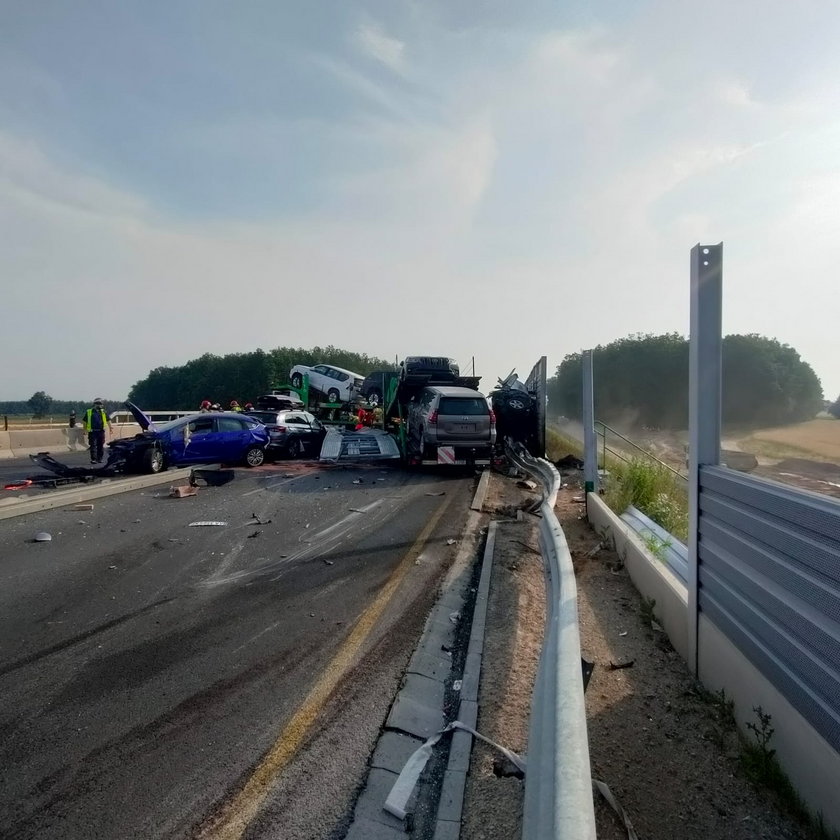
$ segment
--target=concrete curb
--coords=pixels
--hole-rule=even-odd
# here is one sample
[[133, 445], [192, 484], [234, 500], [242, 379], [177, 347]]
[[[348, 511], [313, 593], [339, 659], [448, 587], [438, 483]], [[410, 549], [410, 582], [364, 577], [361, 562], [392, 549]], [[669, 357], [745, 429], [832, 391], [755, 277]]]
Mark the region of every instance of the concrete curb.
[[[455, 639], [457, 624], [450, 616], [463, 610], [470, 578], [475, 546], [483, 519], [481, 514], [470, 509], [456, 558], [442, 586], [442, 594], [430, 612], [419, 642], [408, 665], [402, 686], [391, 709], [373, 755], [368, 779], [354, 809], [353, 821], [344, 840], [398, 840], [411, 837], [405, 823], [384, 810], [383, 806], [388, 794], [410, 755], [445, 725], [443, 709], [446, 685], [452, 670], [451, 648]], [[447, 817], [460, 812], [462, 800], [443, 799], [456, 794], [459, 788], [451, 786], [452, 776], [447, 769], [438, 812], [440, 822], [440, 808], [445, 806]], [[410, 812], [415, 809], [416, 790], [408, 803]], [[453, 770], [458, 766], [449, 757]], [[475, 618], [472, 633], [476, 633]], [[486, 612], [486, 593], [483, 616]], [[471, 635], [469, 650], [473, 648]], [[480, 626], [483, 635], [483, 617]], [[463, 797], [463, 784], [459, 792]], [[478, 597], [483, 593], [479, 586]], [[477, 674], [475, 678], [477, 697]]]
[[0, 501], [0, 520], [79, 503], [148, 487], [174, 482], [188, 478], [195, 467], [168, 470], [157, 474], [125, 479], [106, 479], [94, 485], [86, 485], [68, 490], [58, 491], [33, 498], [13, 498]]
[[[475, 730], [477, 724], [478, 695], [488, 603], [498, 523], [493, 521], [489, 524], [480, 579], [473, 616], [471, 633], [463, 675], [458, 720]], [[472, 747], [473, 737], [468, 731], [456, 730], [453, 734], [441, 794], [436, 827], [433, 840], [457, 840], [460, 834], [463, 803]]]
[[480, 512], [482, 511], [486, 498], [489, 485], [490, 473], [490, 469], [485, 469], [482, 473], [479, 482], [471, 507], [472, 510]]

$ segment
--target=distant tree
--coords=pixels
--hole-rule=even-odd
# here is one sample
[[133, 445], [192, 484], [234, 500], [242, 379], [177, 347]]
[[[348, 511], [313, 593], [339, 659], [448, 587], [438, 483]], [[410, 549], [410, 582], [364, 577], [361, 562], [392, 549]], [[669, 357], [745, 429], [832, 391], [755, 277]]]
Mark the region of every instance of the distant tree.
[[27, 401], [34, 417], [40, 418], [45, 416], [53, 403], [53, 399], [43, 391], [37, 391]]
[[327, 346], [308, 349], [283, 347], [268, 351], [260, 349], [249, 352], [218, 356], [207, 353], [178, 367], [160, 367], [152, 370], [146, 378], [136, 383], [129, 392], [129, 399], [142, 407], [153, 409], [196, 409], [204, 399], [227, 406], [234, 398], [242, 404], [288, 382], [290, 369], [297, 364], [313, 365], [320, 363], [333, 364], [365, 375], [373, 370], [393, 368], [393, 364], [375, 357]]
[[837, 419], [840, 419], [840, 395], [828, 408], [827, 411], [833, 416]]
[[[656, 335], [634, 335], [595, 348], [593, 359], [596, 415], [598, 419], [613, 425], [642, 426], [682, 429], [688, 425], [688, 341], [678, 334]], [[778, 425], [809, 419], [819, 411], [822, 399], [822, 389], [814, 371], [792, 347], [759, 335], [731, 335], [724, 338], [722, 349], [722, 412], [724, 424], [745, 426]], [[575, 353], [565, 357], [548, 384], [549, 406], [553, 413], [580, 419], [582, 411], [581, 354]]]

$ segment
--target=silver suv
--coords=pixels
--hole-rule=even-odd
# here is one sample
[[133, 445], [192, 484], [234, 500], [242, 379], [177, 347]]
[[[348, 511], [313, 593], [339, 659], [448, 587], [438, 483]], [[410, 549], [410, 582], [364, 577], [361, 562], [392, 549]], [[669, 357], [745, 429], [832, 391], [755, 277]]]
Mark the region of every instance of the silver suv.
[[408, 419], [408, 438], [413, 450], [422, 456], [431, 446], [455, 446], [461, 448], [488, 450], [496, 443], [495, 417], [485, 397], [479, 392], [469, 388], [452, 386], [430, 386], [423, 389], [410, 407]]

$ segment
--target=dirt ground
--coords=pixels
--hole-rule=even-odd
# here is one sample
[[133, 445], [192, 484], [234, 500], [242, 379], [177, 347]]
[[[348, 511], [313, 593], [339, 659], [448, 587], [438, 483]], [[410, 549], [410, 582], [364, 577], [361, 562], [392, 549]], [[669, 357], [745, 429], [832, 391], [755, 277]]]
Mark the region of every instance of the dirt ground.
[[[640, 840], [778, 840], [807, 837], [806, 830], [779, 812], [768, 794], [754, 787], [739, 771], [739, 741], [719, 707], [702, 697], [681, 658], [673, 651], [664, 634], [643, 624], [641, 599], [615, 553], [603, 548], [594, 552], [600, 541], [586, 523], [577, 476], [566, 479], [556, 510], [569, 543], [577, 574], [582, 656], [596, 665], [586, 695], [592, 775], [608, 784], [634, 824]], [[479, 732], [515, 751], [526, 753], [530, 697], [542, 640], [544, 617], [543, 563], [537, 553], [535, 518], [518, 523], [513, 517], [516, 507], [532, 496], [516, 487], [513, 480], [494, 475], [487, 506], [501, 519], [490, 596], [480, 692]], [[481, 743], [473, 751], [461, 837], [465, 840], [511, 840], [520, 836], [524, 781], [495, 775], [496, 754]], [[596, 827], [600, 840], [616, 840], [628, 836], [619, 819], [596, 792]]]

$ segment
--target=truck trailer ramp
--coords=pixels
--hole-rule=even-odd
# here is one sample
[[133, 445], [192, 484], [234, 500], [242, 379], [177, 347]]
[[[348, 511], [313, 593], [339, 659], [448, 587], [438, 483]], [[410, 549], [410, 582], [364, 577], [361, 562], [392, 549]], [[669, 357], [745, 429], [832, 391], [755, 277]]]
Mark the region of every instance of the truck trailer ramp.
[[401, 458], [397, 442], [391, 434], [379, 429], [366, 428], [350, 431], [338, 429], [330, 429], [325, 436], [321, 450], [319, 460], [332, 462], [343, 461], [392, 460]]

